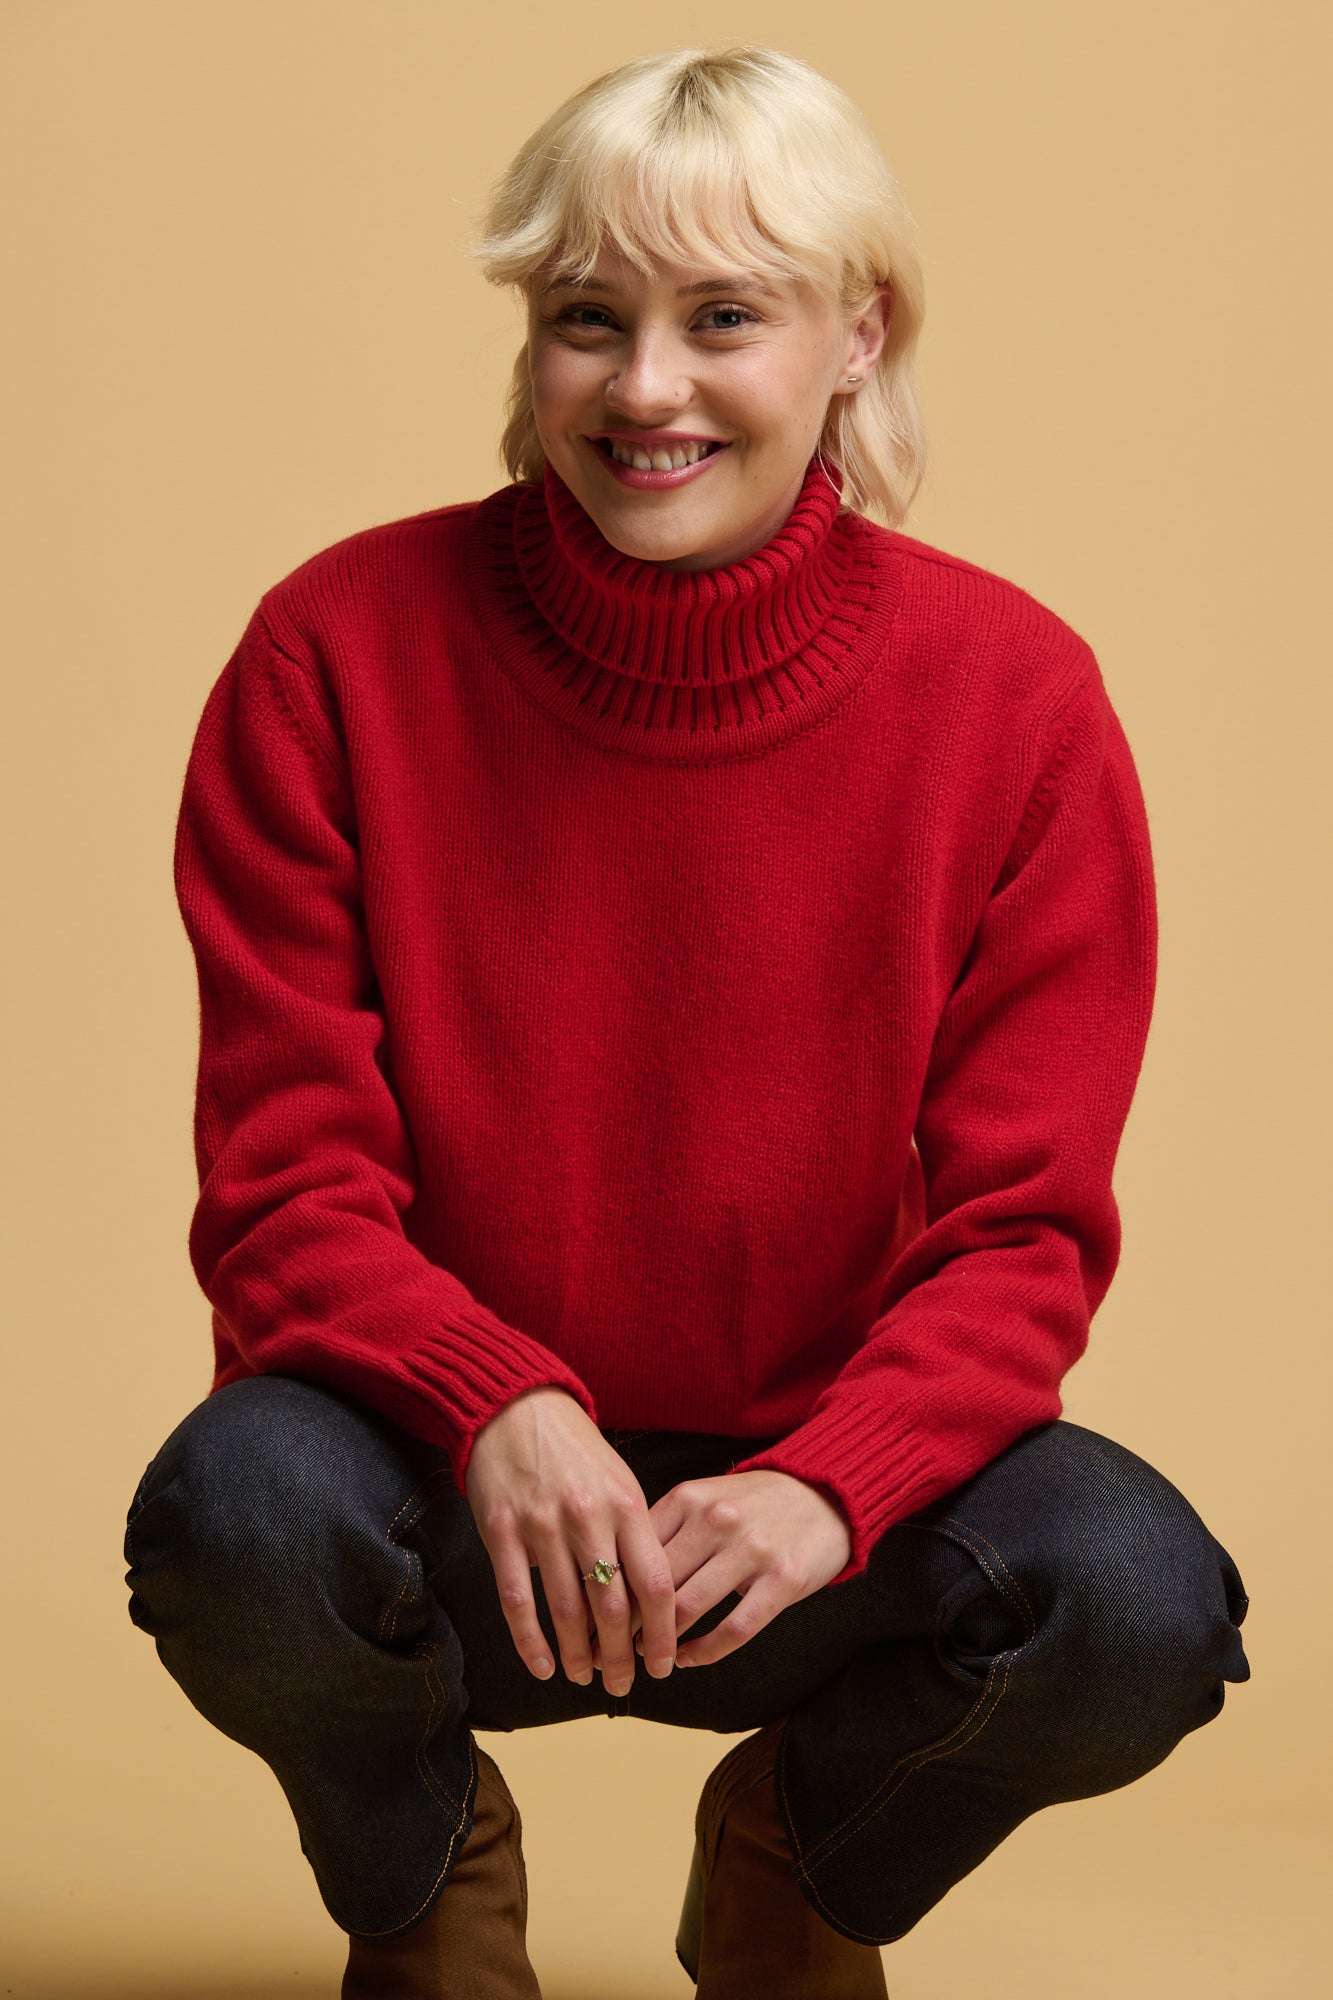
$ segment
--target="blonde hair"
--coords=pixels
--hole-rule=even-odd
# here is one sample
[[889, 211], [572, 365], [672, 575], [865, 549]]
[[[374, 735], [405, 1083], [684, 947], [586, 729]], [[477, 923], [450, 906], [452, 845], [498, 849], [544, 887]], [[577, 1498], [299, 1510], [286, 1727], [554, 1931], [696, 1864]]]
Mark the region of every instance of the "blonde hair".
[[[496, 185], [472, 248], [488, 281], [530, 294], [534, 279], [555, 269], [586, 282], [602, 246], [610, 246], [647, 277], [656, 262], [709, 263], [724, 251], [761, 277], [807, 283], [854, 326], [885, 283], [893, 300], [886, 344], [858, 392], [831, 397], [816, 454], [842, 474], [844, 506], [900, 524], [924, 474], [924, 441], [914, 379], [914, 354], [923, 314], [923, 283], [912, 217], [865, 118], [847, 95], [800, 59], [766, 47], [742, 46], [722, 50], [682, 49], [637, 58], [595, 79], [561, 105], [526, 141]], [[500, 454], [512, 480], [540, 480], [546, 464], [532, 409], [527, 342], [515, 360]]]

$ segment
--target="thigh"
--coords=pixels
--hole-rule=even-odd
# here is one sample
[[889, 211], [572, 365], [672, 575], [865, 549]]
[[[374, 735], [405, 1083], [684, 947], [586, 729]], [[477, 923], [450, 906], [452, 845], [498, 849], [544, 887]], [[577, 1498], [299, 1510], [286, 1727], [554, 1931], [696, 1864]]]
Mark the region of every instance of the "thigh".
[[915, 1523], [964, 1546], [1015, 1607], [1029, 1632], [1056, 1616], [1070, 1633], [1165, 1634], [1194, 1635], [1202, 1626], [1240, 1626], [1249, 1604], [1237, 1565], [1182, 1492], [1166, 1476], [1123, 1444], [1063, 1418], [1025, 1433], [968, 1481], [912, 1518]]
[[[590, 1715], [627, 1713], [630, 1698], [606, 1696], [598, 1676], [584, 1689], [557, 1673], [545, 1683], [531, 1675], [515, 1649], [500, 1603], [491, 1561], [444, 1449], [414, 1438], [359, 1402], [306, 1380], [263, 1373], [219, 1389], [188, 1413], [149, 1462], [130, 1504], [125, 1536], [131, 1619], [154, 1636], [192, 1628], [207, 1635], [205, 1650], [215, 1677], [232, 1661], [241, 1683], [252, 1674], [259, 1632], [280, 1658], [299, 1652], [314, 1668], [331, 1632], [349, 1628], [382, 1647], [403, 1652], [429, 1628], [463, 1674], [469, 1721], [478, 1728], [508, 1730]], [[680, 1479], [726, 1470], [754, 1441], [657, 1432], [608, 1430], [605, 1434], [642, 1481], [649, 1504]], [[554, 1634], [538, 1571], [532, 1574], [538, 1615], [554, 1647]]]
[[[1083, 1686], [1095, 1706], [1110, 1684], [1139, 1690], [1187, 1671], [1199, 1682], [1199, 1719], [1222, 1699], [1222, 1682], [1249, 1676], [1238, 1631], [1248, 1603], [1236, 1564], [1172, 1482], [1124, 1446], [1062, 1419], [1026, 1433], [961, 1486], [886, 1531], [860, 1576], [792, 1604], [743, 1646], [719, 1662], [657, 1682], [636, 1675], [628, 1711], [665, 1722], [730, 1731], [756, 1727], [789, 1711], [842, 1677], [849, 1691], [868, 1677], [844, 1674], [872, 1648], [882, 1648], [886, 1674], [910, 1657], [902, 1642], [925, 1640], [942, 1670], [962, 1687], [993, 1677], [999, 1660], [1041, 1667], [1045, 1688]], [[708, 1631], [740, 1601], [733, 1593], [693, 1628]], [[1067, 1703], [1067, 1725], [1073, 1741], [1088, 1720]]]

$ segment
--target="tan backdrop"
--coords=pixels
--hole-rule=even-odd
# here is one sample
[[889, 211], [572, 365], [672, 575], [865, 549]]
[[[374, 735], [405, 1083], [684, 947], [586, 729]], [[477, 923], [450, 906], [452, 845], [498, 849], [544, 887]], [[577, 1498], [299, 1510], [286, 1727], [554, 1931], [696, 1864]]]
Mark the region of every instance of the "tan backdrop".
[[[1067, 1394], [1066, 1413], [1131, 1445], [1181, 1486], [1239, 1560], [1254, 1603], [1245, 1633], [1255, 1678], [1158, 1770], [1120, 1793], [1038, 1815], [887, 1955], [894, 2000], [988, 1992], [988, 2000], [1305, 1996], [1328, 1990], [1316, 1891], [1326, 1880], [1328, 1227], [1327, 644], [1327, 248], [1318, 151], [1330, 86], [1323, 0], [1015, 0], [811, 9], [807, 0], [648, 0], [616, 9], [407, 0], [8, 0], [1, 14], [10, 453], [5, 721], [10, 1030], [5, 1478], [11, 1636], [3, 1656], [10, 1846], [1, 1871], [4, 1994], [229, 2000], [335, 1992], [342, 1955], [270, 1772], [198, 1718], [127, 1619], [119, 1538], [139, 1471], [209, 1382], [208, 1311], [188, 1268], [195, 979], [169, 876], [183, 764], [204, 698], [261, 592], [316, 549], [367, 524], [492, 491], [505, 479], [494, 448], [518, 319], [464, 256], [467, 224], [515, 146], [567, 92], [633, 53], [759, 39], [811, 59], [865, 106], [919, 218], [929, 286], [922, 376], [932, 469], [908, 530], [1023, 583], [1093, 643], [1140, 766], [1155, 841], [1163, 931], [1158, 1011], [1118, 1173], [1124, 1259]], [[726, 1743], [623, 1720], [490, 1740], [526, 1811], [533, 1954], [550, 2000], [650, 2000], [687, 1991], [671, 1950], [698, 1784]]]

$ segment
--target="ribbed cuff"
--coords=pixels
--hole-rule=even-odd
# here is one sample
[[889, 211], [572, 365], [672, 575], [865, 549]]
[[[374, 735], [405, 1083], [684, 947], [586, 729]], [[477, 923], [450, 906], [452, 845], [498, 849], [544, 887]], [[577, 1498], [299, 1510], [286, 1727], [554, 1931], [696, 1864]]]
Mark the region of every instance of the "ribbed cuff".
[[549, 1349], [478, 1305], [456, 1314], [446, 1330], [423, 1341], [418, 1349], [402, 1358], [399, 1371], [406, 1392], [421, 1402], [422, 1415], [448, 1428], [448, 1436], [438, 1439], [449, 1448], [458, 1490], [464, 1491], [468, 1464], [476, 1434], [498, 1411], [523, 1392], [540, 1387], [561, 1388], [575, 1397], [595, 1424], [597, 1419], [593, 1398], [581, 1379]]
[[[327, 1340], [319, 1346], [317, 1371], [311, 1371], [309, 1347], [289, 1362], [293, 1373], [316, 1374], [384, 1415], [406, 1432], [448, 1452], [459, 1492], [463, 1492], [474, 1439], [485, 1423], [518, 1395], [538, 1387], [556, 1387], [575, 1397], [595, 1425], [598, 1419], [592, 1394], [576, 1373], [549, 1349], [476, 1303], [454, 1310], [447, 1325], [427, 1333], [411, 1346], [375, 1351]], [[271, 1350], [267, 1366], [282, 1369], [285, 1359]]]

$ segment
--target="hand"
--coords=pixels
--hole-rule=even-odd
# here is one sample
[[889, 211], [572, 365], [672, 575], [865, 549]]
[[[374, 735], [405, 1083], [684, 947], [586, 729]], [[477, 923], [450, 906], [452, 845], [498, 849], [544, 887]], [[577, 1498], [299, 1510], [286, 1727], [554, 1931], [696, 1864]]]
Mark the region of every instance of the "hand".
[[[632, 1470], [607, 1442], [577, 1400], [562, 1389], [544, 1387], [522, 1393], [500, 1409], [475, 1435], [465, 1481], [467, 1497], [493, 1566], [503, 1613], [520, 1656], [536, 1677], [546, 1679], [554, 1672], [549, 1646], [537, 1618], [531, 1571], [538, 1567], [557, 1636], [561, 1662], [569, 1679], [588, 1686], [595, 1665], [611, 1695], [627, 1694], [634, 1677], [632, 1610], [636, 1612], [649, 1673], [658, 1679], [670, 1673], [676, 1650], [675, 1594], [672, 1572], [649, 1517], [645, 1496]], [[622, 1564], [611, 1583], [584, 1585], [582, 1579], [599, 1557]]]
[[745, 1643], [785, 1608], [814, 1592], [840, 1573], [850, 1559], [851, 1535], [841, 1506], [808, 1481], [775, 1470], [757, 1469], [680, 1483], [655, 1503], [647, 1516], [665, 1552], [675, 1587], [675, 1628], [678, 1636], [734, 1590], [742, 1593], [742, 1602], [712, 1632], [690, 1641], [676, 1653], [678, 1666], [714, 1663]]

